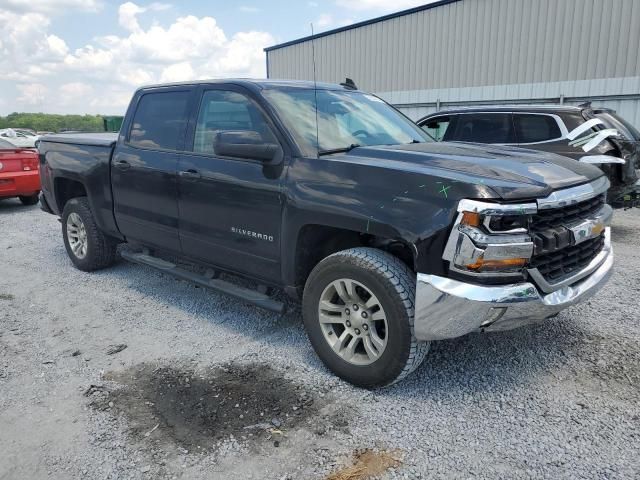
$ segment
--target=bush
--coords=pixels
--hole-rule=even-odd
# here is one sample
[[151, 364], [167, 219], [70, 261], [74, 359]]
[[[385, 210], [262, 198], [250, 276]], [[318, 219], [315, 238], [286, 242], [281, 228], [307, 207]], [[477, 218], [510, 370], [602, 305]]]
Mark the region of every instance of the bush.
[[9, 128], [26, 128], [38, 131], [45, 131], [58, 132], [62, 130], [74, 130], [88, 132], [100, 132], [104, 131], [104, 125], [102, 115], [64, 115], [37, 113], [12, 113], [4, 117], [0, 116], [0, 129]]

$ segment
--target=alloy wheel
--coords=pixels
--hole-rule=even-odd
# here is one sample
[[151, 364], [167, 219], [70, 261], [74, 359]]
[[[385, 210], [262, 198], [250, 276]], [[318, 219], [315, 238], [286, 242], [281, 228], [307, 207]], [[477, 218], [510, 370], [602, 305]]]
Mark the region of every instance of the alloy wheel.
[[334, 352], [347, 362], [354, 365], [368, 365], [378, 360], [386, 348], [388, 339], [388, 328], [386, 314], [380, 302], [373, 292], [360, 282], [345, 277], [331, 282], [324, 290], [320, 298], [318, 309], [318, 318], [325, 339]]
[[81, 218], [77, 213], [73, 212], [68, 216], [66, 224], [67, 236], [69, 245], [73, 253], [77, 258], [82, 259], [86, 257], [88, 247], [87, 232], [84, 223]]

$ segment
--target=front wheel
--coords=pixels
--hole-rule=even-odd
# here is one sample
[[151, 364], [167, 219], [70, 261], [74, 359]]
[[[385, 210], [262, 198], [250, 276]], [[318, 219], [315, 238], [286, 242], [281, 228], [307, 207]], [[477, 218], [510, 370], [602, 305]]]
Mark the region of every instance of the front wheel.
[[355, 385], [367, 388], [387, 386], [404, 378], [421, 365], [430, 344], [416, 341], [413, 328], [415, 289], [415, 276], [402, 261], [388, 253], [372, 248], [354, 248], [333, 254], [319, 263], [310, 274], [306, 284], [303, 299], [303, 317], [306, 330], [315, 351], [328, 368], [340, 377]]
[[98, 227], [93, 217], [87, 197], [78, 197], [68, 201], [64, 208], [62, 216], [62, 231], [65, 247], [70, 258], [75, 266], [82, 271], [92, 271], [107, 267], [115, 262], [117, 244], [105, 235]]

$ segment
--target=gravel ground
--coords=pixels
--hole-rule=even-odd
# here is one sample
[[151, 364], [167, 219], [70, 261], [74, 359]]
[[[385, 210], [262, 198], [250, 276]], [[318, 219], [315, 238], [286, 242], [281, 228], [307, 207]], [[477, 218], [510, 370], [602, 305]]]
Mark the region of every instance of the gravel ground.
[[638, 211], [616, 212], [613, 231], [617, 263], [615, 276], [597, 297], [545, 323], [506, 333], [478, 334], [434, 344], [423, 366], [403, 383], [375, 393], [356, 389], [334, 378], [316, 358], [305, 336], [299, 312], [277, 316], [139, 266], [121, 262], [111, 269], [87, 275], [73, 268], [64, 251], [58, 222], [54, 217], [11, 200], [0, 204], [0, 479], [81, 478], [325, 479], [364, 449], [385, 450], [401, 457], [402, 464], [385, 471], [381, 478], [637, 478], [640, 474], [640, 343], [639, 309], [640, 217]]

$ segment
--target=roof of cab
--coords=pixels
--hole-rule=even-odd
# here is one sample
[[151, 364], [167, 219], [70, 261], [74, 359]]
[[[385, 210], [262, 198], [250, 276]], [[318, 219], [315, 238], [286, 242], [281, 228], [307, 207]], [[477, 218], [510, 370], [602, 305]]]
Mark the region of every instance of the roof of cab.
[[270, 89], [288, 89], [293, 88], [331, 90], [356, 91], [355, 89], [336, 84], [331, 83], [295, 80], [261, 79], [236, 78], [230, 79], [213, 79], [199, 80], [171, 83], [148, 85], [141, 87], [137, 90], [144, 90], [167, 87], [182, 86], [193, 86], [223, 84], [230, 84], [242, 86], [251, 89], [259, 90]]

